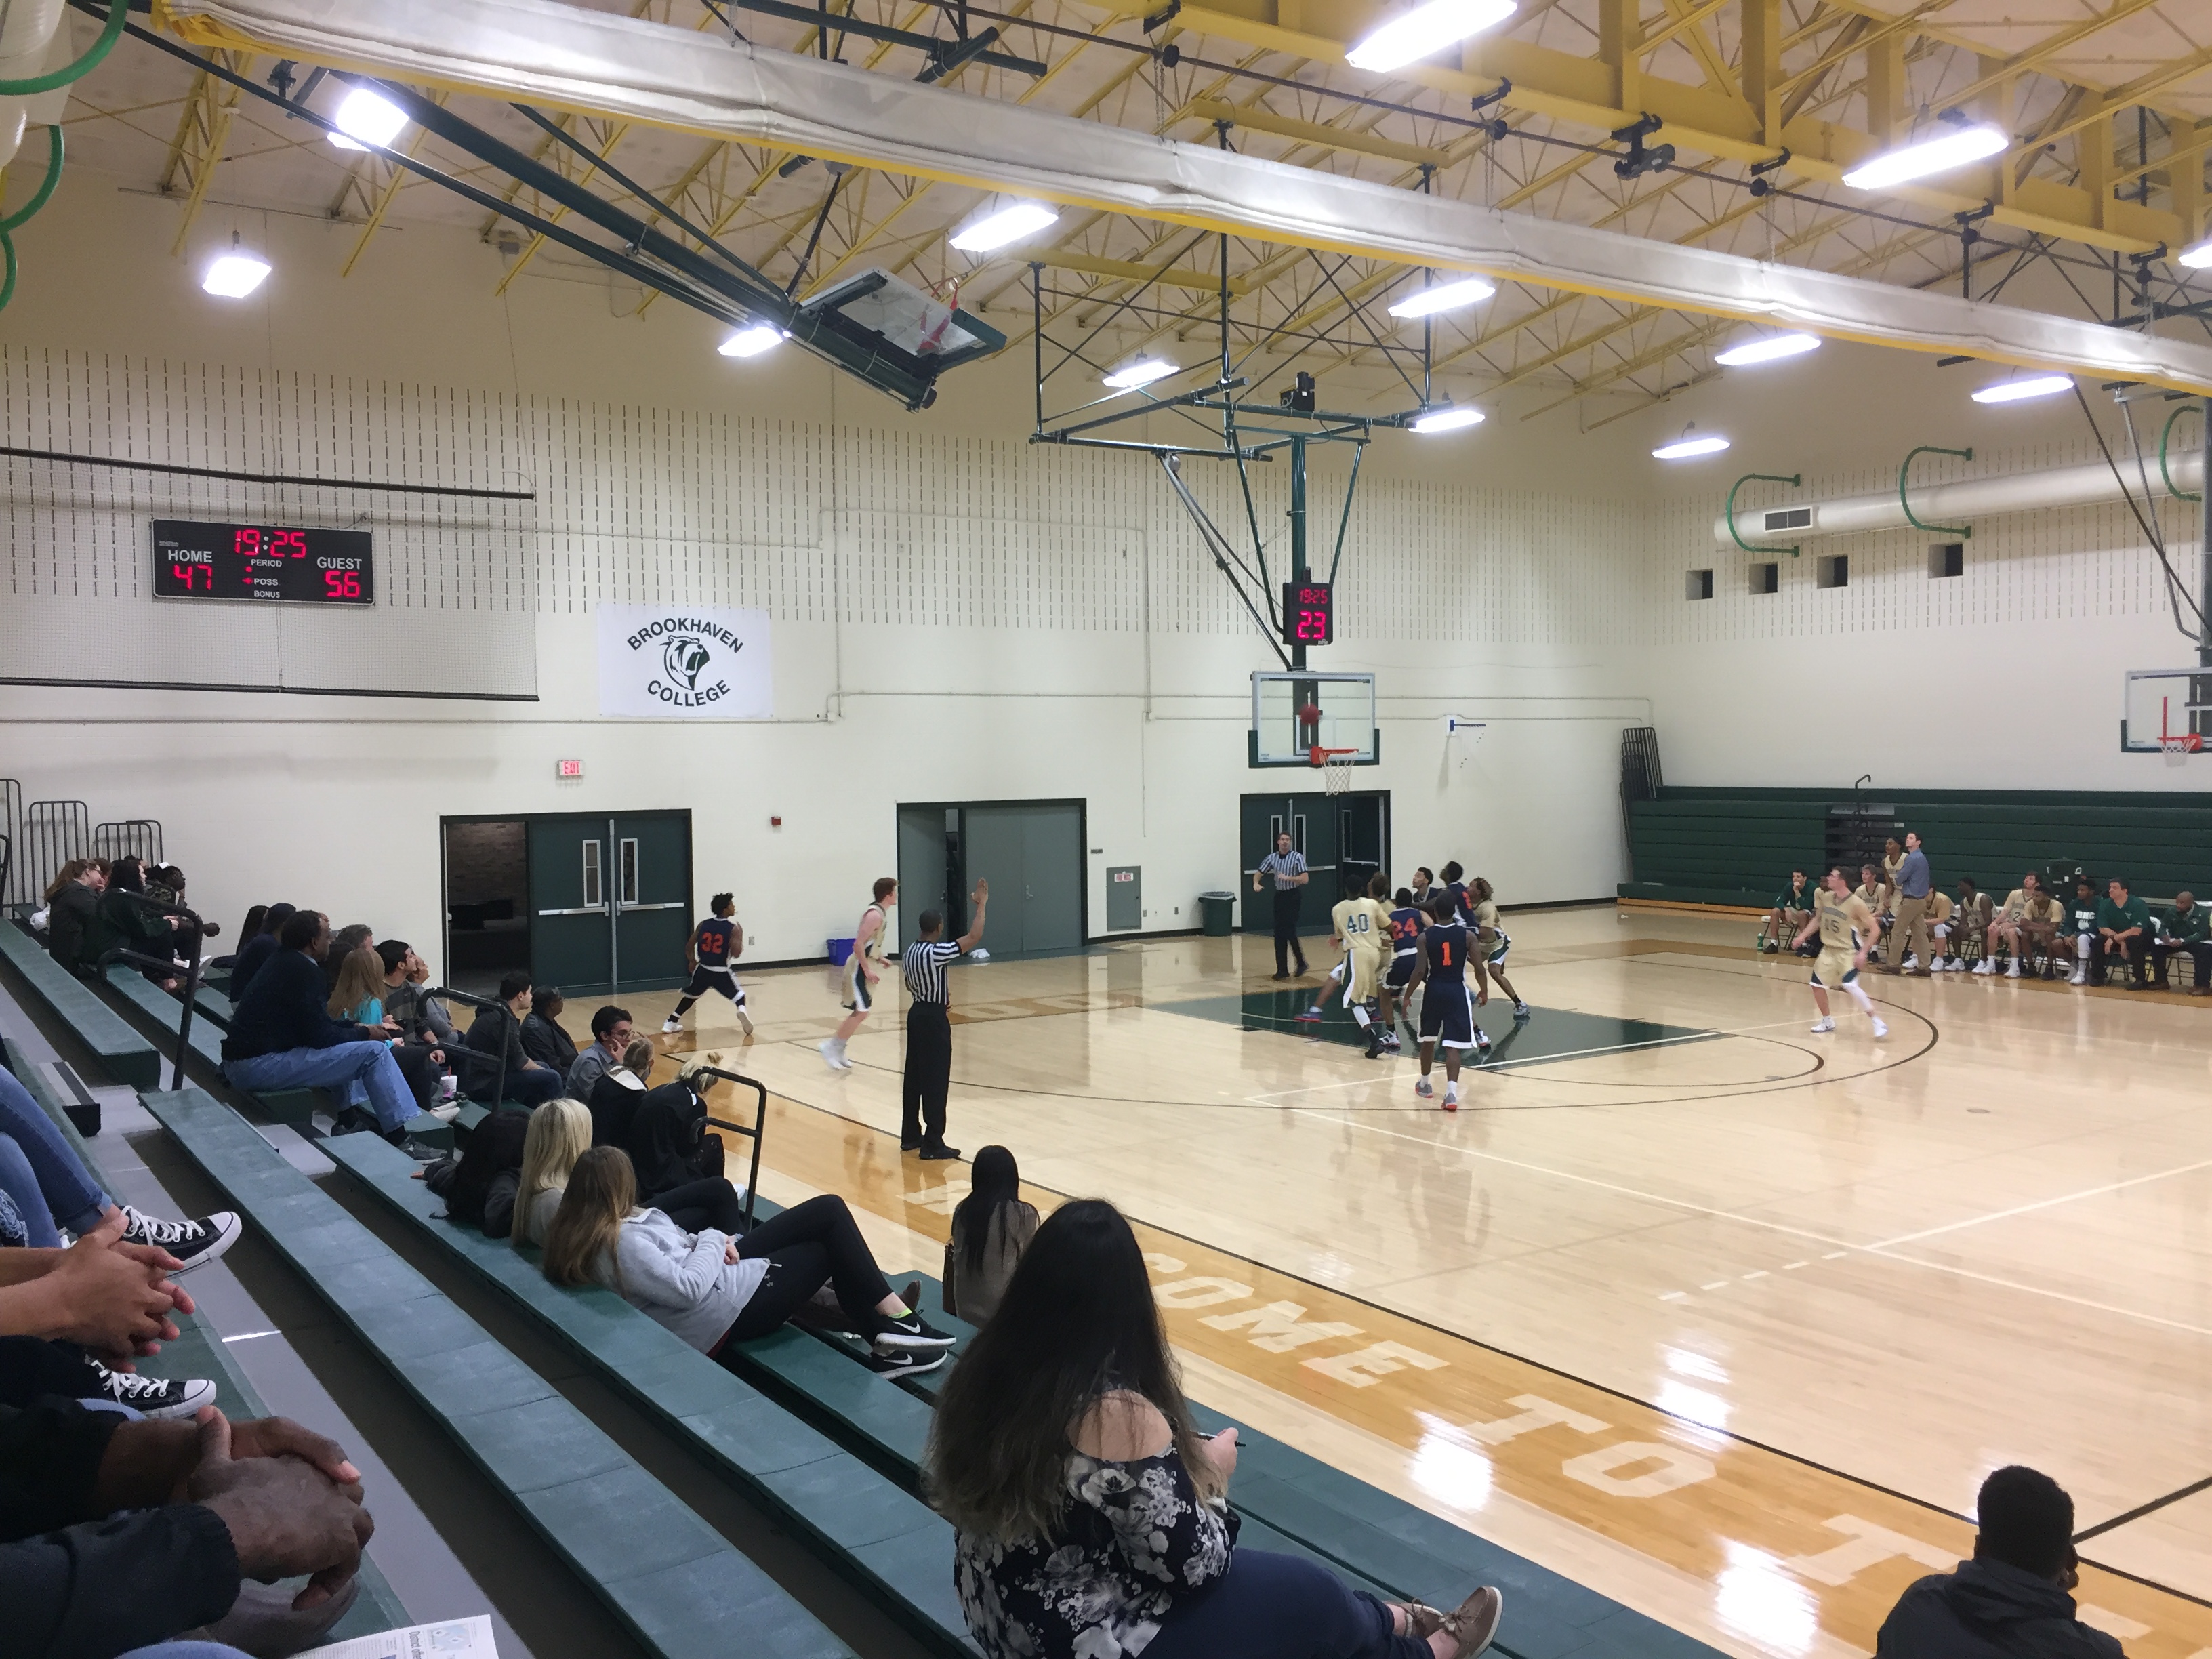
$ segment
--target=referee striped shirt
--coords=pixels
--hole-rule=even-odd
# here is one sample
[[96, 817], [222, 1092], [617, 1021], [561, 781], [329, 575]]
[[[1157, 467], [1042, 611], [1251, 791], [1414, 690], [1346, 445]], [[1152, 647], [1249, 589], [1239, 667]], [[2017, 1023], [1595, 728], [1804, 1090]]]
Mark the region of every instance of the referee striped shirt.
[[957, 943], [948, 941], [919, 941], [908, 946], [901, 959], [905, 981], [915, 1003], [945, 1006], [948, 1003], [947, 965], [963, 953]]

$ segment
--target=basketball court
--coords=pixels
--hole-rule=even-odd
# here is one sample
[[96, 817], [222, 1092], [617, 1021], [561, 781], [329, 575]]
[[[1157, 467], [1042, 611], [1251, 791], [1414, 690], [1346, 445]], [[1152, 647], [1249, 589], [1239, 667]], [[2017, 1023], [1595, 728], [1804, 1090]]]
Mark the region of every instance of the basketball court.
[[[77, 0], [0, 9], [0, 1036], [149, 1203], [332, 1203], [607, 1436], [609, 1466], [789, 1597], [812, 1651], [947, 1659], [949, 1559], [893, 1592], [851, 1538], [926, 1499], [872, 1408], [910, 1427], [930, 1391], [835, 1367], [824, 1394], [729, 1368], [851, 1463], [855, 1514], [805, 1525], [628, 1393], [622, 1349], [556, 1353], [361, 1173], [340, 1102], [232, 1086], [222, 1051], [240, 918], [282, 901], [416, 957], [459, 1025], [529, 1006], [583, 1048], [602, 1009], [653, 1037], [654, 1082], [712, 1055], [718, 1114], [760, 1125], [760, 1198], [844, 1197], [892, 1279], [934, 1279], [977, 1151], [1009, 1147], [1038, 1206], [1103, 1196], [1133, 1220], [1191, 1398], [1310, 1463], [1253, 1476], [1252, 1516], [1326, 1560], [1339, 1522], [1418, 1550], [1441, 1534], [1510, 1564], [1508, 1659], [1865, 1655], [1906, 1586], [1972, 1555], [1983, 1480], [2026, 1463], [2072, 1494], [2080, 1617], [2142, 1659], [2212, 1657], [2212, 0], [2116, 0], [2036, 15], [1877, 0], [1173, 0], [1130, 9], [1062, 0], [468, 0], [333, 7], [316, 0]], [[690, 1659], [548, 1529], [541, 1468], [510, 1492], [389, 1347], [269, 1216], [193, 1333], [265, 1402], [361, 1443], [392, 1493], [377, 1624], [486, 1617], [509, 1659]], [[1376, 1058], [1329, 970], [1333, 908], [1379, 881], [1382, 910], [1492, 882], [1524, 1018], [1494, 991], [1451, 1109], [1419, 1092], [1416, 1039]], [[1861, 974], [1821, 1032], [1795, 937], [1759, 948], [1795, 872], [1929, 908], [1962, 971]], [[950, 970], [949, 1159], [900, 1151], [908, 948], [982, 921], [981, 949]], [[53, 962], [57, 896], [136, 857], [191, 953]], [[464, 1152], [485, 1111], [417, 1055], [425, 1095], [381, 1135], [410, 1158]], [[836, 1060], [872, 895], [884, 904], [873, 1008]], [[1805, 916], [1843, 957], [1871, 945], [1835, 892]], [[1279, 969], [1275, 930], [1293, 916], [1310, 972]], [[744, 1034], [702, 938], [746, 988]], [[1975, 894], [2016, 937], [2002, 974]], [[697, 955], [707, 991], [665, 1031]]]

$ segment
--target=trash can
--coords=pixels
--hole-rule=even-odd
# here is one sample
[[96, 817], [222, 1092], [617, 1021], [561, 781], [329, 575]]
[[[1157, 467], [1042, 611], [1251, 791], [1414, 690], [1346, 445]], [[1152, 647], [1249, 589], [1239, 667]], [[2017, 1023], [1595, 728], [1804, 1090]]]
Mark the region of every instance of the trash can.
[[1208, 936], [1228, 936], [1232, 933], [1234, 908], [1237, 896], [1231, 891], [1209, 891], [1200, 895], [1202, 921], [1202, 933]]
[[855, 942], [854, 938], [831, 939], [826, 941], [826, 953], [830, 963], [834, 965], [843, 966], [848, 962]]

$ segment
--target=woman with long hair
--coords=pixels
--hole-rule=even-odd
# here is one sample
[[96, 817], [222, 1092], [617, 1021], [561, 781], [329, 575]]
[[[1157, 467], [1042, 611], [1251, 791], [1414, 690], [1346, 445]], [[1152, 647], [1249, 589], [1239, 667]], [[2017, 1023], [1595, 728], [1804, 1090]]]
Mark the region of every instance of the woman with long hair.
[[935, 1329], [890, 1291], [842, 1200], [829, 1194], [812, 1198], [757, 1226], [740, 1239], [712, 1228], [693, 1234], [659, 1210], [637, 1208], [636, 1182], [628, 1157], [618, 1148], [595, 1146], [575, 1161], [546, 1235], [541, 1267], [558, 1285], [605, 1284], [695, 1348], [722, 1361], [728, 1346], [773, 1332], [826, 1284], [832, 1285], [841, 1310], [872, 1342], [872, 1369], [888, 1375], [921, 1372], [941, 1365], [954, 1339]]
[[630, 1122], [647, 1089], [658, 1051], [648, 1039], [636, 1037], [625, 1047], [620, 1062], [604, 1070], [593, 1083], [586, 1100], [593, 1121], [592, 1144], [628, 1148]]
[[1193, 1423], [1133, 1232], [1113, 1205], [1096, 1200], [1067, 1203], [1042, 1224], [1016, 1270], [996, 1316], [971, 1344], [940, 1394], [924, 1462], [926, 1492], [957, 1528], [955, 1582], [971, 1634], [989, 1659], [1071, 1659], [1097, 1654], [1176, 1659], [1465, 1659], [1486, 1650], [1498, 1627], [1503, 1600], [1495, 1588], [1479, 1588], [1449, 1615], [1415, 1603], [1387, 1605], [1306, 1559], [1236, 1547], [1237, 1521], [1224, 1502], [1237, 1451], [1234, 1428], [1202, 1439]]
[[280, 948], [279, 939], [284, 924], [297, 912], [297, 907], [285, 902], [270, 905], [264, 915], [260, 932], [251, 938], [241, 936], [238, 955], [233, 963], [226, 993], [234, 1005], [242, 1000], [253, 977]]
[[970, 1190], [953, 1211], [942, 1273], [943, 1301], [947, 1312], [981, 1328], [994, 1316], [1022, 1255], [1040, 1224], [1037, 1210], [1020, 1198], [1018, 1170], [1012, 1152], [996, 1144], [981, 1149], [973, 1159]]
[[548, 1101], [532, 1115], [525, 1140], [512, 1237], [516, 1247], [544, 1244], [571, 1171], [591, 1145], [592, 1119], [583, 1103], [564, 1097]]
[[384, 969], [381, 957], [373, 947], [363, 946], [347, 954], [339, 965], [334, 987], [326, 1002], [327, 1012], [332, 1018], [367, 1027], [379, 1027], [384, 1019]]

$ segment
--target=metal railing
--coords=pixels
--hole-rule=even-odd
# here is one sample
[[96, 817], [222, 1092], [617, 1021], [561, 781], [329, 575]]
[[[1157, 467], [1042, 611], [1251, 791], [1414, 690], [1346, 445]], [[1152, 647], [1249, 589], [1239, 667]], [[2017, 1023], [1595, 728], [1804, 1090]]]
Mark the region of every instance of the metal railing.
[[[495, 1111], [504, 1105], [504, 1087], [508, 1068], [507, 1062], [507, 1045], [503, 1040], [495, 1056], [469, 1047], [465, 1040], [456, 1044], [441, 1044], [449, 1062], [465, 1057], [471, 1064], [494, 1066], [496, 1079], [489, 1105]], [[480, 1010], [497, 1009], [513, 1018], [512, 1010], [498, 999], [479, 996], [442, 986], [422, 992], [423, 999], [433, 997], [446, 999]]]
[[23, 809], [22, 822], [24, 870], [21, 880], [27, 899], [35, 905], [62, 867], [74, 859], [90, 857], [91, 831], [88, 809], [84, 802], [70, 800], [33, 801]]
[[146, 865], [163, 864], [163, 826], [156, 820], [121, 820], [97, 824], [91, 832], [91, 856], [112, 863], [125, 857], [135, 856]]
[[754, 1079], [713, 1066], [697, 1066], [689, 1075], [692, 1077], [710, 1076], [752, 1090], [756, 1097], [756, 1116], [751, 1127], [708, 1115], [706, 1121], [710, 1126], [746, 1137], [753, 1142], [743, 1209], [745, 1226], [749, 1232], [754, 1224], [754, 1214], [763, 1140], [768, 1092], [763, 1084]]

